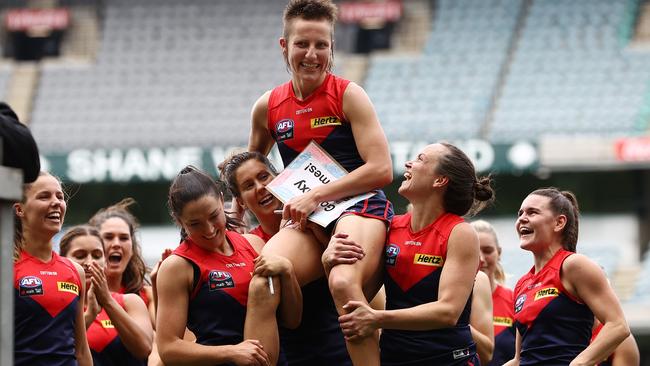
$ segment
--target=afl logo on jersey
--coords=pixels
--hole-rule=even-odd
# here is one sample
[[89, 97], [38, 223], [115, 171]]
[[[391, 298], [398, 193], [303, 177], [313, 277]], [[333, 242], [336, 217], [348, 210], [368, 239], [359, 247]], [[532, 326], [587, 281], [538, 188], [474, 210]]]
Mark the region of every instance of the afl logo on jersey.
[[526, 294], [523, 294], [516, 298], [514, 309], [516, 314], [517, 313], [520, 312], [522, 309], [526, 299]]
[[211, 270], [208, 276], [209, 291], [213, 291], [225, 288], [233, 288], [235, 285], [231, 275], [229, 272], [216, 270]]
[[43, 295], [43, 291], [42, 280], [35, 276], [27, 276], [19, 279], [19, 295], [22, 296]]
[[283, 119], [276, 123], [275, 130], [277, 141], [282, 141], [293, 138], [294, 134], [294, 121], [290, 119]]
[[400, 249], [397, 245], [393, 244], [389, 244], [386, 248], [385, 251], [386, 261], [385, 259], [385, 264], [391, 266], [395, 266], [396, 262]]

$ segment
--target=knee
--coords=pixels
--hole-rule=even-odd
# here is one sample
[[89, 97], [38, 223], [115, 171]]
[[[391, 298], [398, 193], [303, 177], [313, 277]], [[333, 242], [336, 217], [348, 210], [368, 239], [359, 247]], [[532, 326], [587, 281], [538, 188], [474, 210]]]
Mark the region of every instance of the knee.
[[333, 269], [330, 274], [328, 280], [330, 291], [332, 295], [335, 300], [344, 301], [349, 300], [352, 296], [353, 288], [359, 285], [354, 281], [344, 271], [337, 271]]

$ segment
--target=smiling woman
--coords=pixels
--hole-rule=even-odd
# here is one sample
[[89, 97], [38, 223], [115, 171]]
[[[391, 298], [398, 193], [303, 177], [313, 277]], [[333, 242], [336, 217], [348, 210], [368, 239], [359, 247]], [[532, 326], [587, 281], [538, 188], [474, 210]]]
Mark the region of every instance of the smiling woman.
[[149, 311], [152, 324], [154, 323], [154, 308], [152, 290], [145, 277], [147, 269], [141, 254], [141, 249], [137, 238], [138, 222], [134, 215], [127, 209], [136, 202], [131, 198], [127, 198], [111, 206], [101, 209], [89, 220], [89, 224], [99, 229], [103, 241], [107, 262], [105, 271], [110, 291], [121, 293], [131, 293], [138, 294], [143, 300]]
[[[392, 181], [392, 164], [386, 139], [371, 101], [361, 86], [330, 73], [334, 60], [334, 29], [337, 17], [337, 6], [330, 0], [289, 0], [283, 15], [283, 33], [278, 44], [292, 79], [263, 94], [252, 108], [252, 127], [247, 150], [267, 154], [276, 142], [285, 166], [301, 153], [313, 139], [350, 173], [335, 182], [328, 182], [286, 202], [282, 216], [295, 222], [297, 227], [284, 227], [268, 241], [264, 248], [264, 253], [283, 256], [293, 263], [299, 283], [305, 285], [327, 276], [329, 288], [339, 314], [346, 314], [343, 305], [351, 300], [364, 301], [373, 298], [379, 287], [381, 253], [387, 229], [393, 215], [392, 204], [387, 200], [381, 188]], [[321, 262], [323, 248], [313, 232], [306, 230], [308, 217], [321, 203], [372, 191], [373, 196], [352, 206], [327, 228], [328, 236], [344, 233], [364, 249], [366, 257], [353, 263], [340, 264], [326, 270]], [[266, 304], [250, 304], [247, 318], [247, 336], [260, 339], [268, 351], [277, 341], [275, 334], [276, 318], [263, 315], [276, 312]], [[345, 344], [355, 365], [379, 365], [379, 351], [376, 337], [365, 337], [355, 342]], [[261, 281], [254, 281], [250, 293], [264, 293], [266, 289]]]
[[[289, 296], [299, 292], [291, 264], [287, 259], [257, 254], [264, 243], [259, 237], [249, 234], [240, 234], [232, 230], [242, 225], [239, 221], [227, 216], [223, 204], [223, 184], [192, 166], [187, 166], [177, 175], [169, 188], [168, 205], [173, 219], [181, 228], [182, 242], [172, 254], [161, 263], [156, 282], [159, 299], [157, 331], [157, 341], [161, 357], [166, 364], [275, 365], [279, 355], [271, 350], [266, 350], [257, 339], [244, 339], [244, 321], [249, 301], [248, 289], [254, 273], [262, 277], [266, 286], [269, 276], [277, 276], [274, 281], [277, 294], [266, 292], [265, 301], [276, 303], [290, 301]], [[196, 343], [183, 339], [186, 326], [196, 335]], [[301, 312], [292, 313], [294, 324], [300, 320]]]
[[61, 185], [58, 179], [47, 173], [40, 173], [35, 182], [24, 186], [23, 200], [14, 204], [16, 228], [14, 242], [15, 251], [14, 266], [14, 318], [15, 322], [14, 341], [14, 365], [56, 364], [61, 365], [91, 365], [92, 361], [86, 337], [81, 296], [85, 290], [85, 279], [84, 270], [78, 265], [52, 251], [52, 237], [61, 230], [66, 212], [66, 203]]

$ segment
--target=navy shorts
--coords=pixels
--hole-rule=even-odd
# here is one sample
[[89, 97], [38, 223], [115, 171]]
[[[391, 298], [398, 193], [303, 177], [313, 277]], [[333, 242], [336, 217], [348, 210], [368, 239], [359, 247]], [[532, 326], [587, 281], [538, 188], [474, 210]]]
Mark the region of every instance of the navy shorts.
[[421, 357], [414, 359], [409, 359], [408, 355], [391, 355], [386, 352], [381, 352], [381, 366], [430, 366], [435, 365], [458, 366], [480, 366], [480, 362], [476, 350], [476, 346], [473, 342], [472, 345], [463, 350], [462, 355], [458, 351], [446, 354]]
[[386, 225], [387, 230], [394, 215], [392, 203], [387, 198], [382, 189], [372, 191], [374, 195], [364, 200], [358, 202], [344, 211], [339, 218], [329, 225], [326, 229], [329, 233], [332, 233], [341, 217], [348, 215], [355, 215], [382, 220]]

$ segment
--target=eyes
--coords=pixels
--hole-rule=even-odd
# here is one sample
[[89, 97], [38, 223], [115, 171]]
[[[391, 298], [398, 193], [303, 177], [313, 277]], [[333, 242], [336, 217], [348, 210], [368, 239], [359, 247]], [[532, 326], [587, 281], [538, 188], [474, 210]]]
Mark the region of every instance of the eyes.
[[63, 192], [60, 192], [60, 191], [53, 194], [50, 192], [43, 192], [39, 193], [36, 197], [36, 199], [41, 200], [49, 200], [53, 195], [59, 200], [64, 200], [64, 196]]
[[[310, 46], [310, 42], [302, 40], [298, 40], [293, 43], [295, 47], [303, 49], [309, 48]], [[326, 50], [330, 48], [330, 46], [329, 42], [319, 41], [317, 41], [314, 46], [317, 49], [322, 50]]]
[[94, 250], [89, 253], [87, 251], [83, 250], [79, 250], [74, 252], [73, 255], [74, 258], [80, 261], [84, 260], [90, 255], [92, 259], [97, 261], [103, 259], [104, 255], [103, 251], [98, 249]]
[[[209, 216], [209, 221], [212, 222], [217, 221], [219, 217], [219, 215], [216, 211]], [[189, 226], [193, 228], [199, 227], [202, 223], [198, 221], [193, 221], [189, 223]]]
[[130, 235], [126, 234], [122, 234], [116, 235], [112, 233], [106, 233], [101, 237], [106, 241], [111, 241], [115, 238], [117, 237], [119, 241], [123, 242], [130, 241]]
[[[254, 189], [257, 183], [253, 180], [246, 180], [242, 185], [241, 190], [244, 191], [248, 191]], [[265, 172], [261, 172], [257, 177], [257, 181], [264, 183], [268, 182], [272, 177], [271, 173]]]

